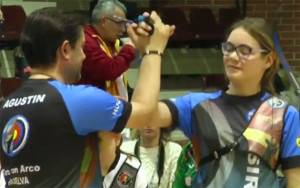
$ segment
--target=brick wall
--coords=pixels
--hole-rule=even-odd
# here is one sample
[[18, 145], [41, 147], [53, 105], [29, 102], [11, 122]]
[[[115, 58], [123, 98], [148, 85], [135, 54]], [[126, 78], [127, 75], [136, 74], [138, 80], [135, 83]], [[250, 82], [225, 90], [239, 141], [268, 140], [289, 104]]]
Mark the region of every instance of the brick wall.
[[[273, 23], [277, 23], [277, 29], [279, 36], [281, 46], [285, 56], [288, 61], [292, 67], [300, 71], [300, 0], [247, 0], [247, 15], [253, 17], [262, 17]], [[228, 8], [235, 7], [235, 0], [157, 0], [160, 6], [173, 7], [182, 7], [187, 16], [190, 8], [195, 7], [208, 7], [212, 9], [217, 19], [218, 17], [218, 8]]]
[[280, 5], [278, 0], [250, 0], [248, 4], [248, 16], [257, 16], [265, 18], [272, 23], [277, 23], [277, 29], [279, 36], [281, 46], [285, 56], [288, 61], [290, 65], [300, 71], [300, 0], [282, 0]]

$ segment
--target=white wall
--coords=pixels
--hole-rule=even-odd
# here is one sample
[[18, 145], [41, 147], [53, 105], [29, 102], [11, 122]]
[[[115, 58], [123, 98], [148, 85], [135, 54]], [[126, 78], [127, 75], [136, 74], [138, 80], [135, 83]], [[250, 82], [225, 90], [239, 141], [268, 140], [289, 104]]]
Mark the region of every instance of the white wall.
[[27, 15], [28, 15], [35, 10], [46, 7], [57, 7], [57, 6], [56, 2], [27, 2], [29, 1], [23, 2], [23, 0], [4, 0], [3, 3], [3, 5], [21, 5], [23, 7], [26, 14]]

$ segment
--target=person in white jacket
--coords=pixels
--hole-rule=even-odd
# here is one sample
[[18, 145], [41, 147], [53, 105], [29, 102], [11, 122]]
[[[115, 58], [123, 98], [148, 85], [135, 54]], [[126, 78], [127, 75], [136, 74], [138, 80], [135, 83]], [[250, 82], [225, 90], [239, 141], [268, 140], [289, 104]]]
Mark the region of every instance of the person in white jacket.
[[140, 159], [148, 177], [148, 188], [171, 188], [175, 177], [175, 173], [177, 166], [177, 161], [179, 156], [182, 149], [180, 145], [176, 143], [168, 141], [168, 139], [170, 132], [169, 130], [161, 128], [153, 128], [145, 127], [144, 129], [140, 129], [136, 131], [137, 135], [133, 133], [133, 137], [136, 140], [125, 142], [121, 145], [121, 150], [137, 156]]
[[[0, 188], [5, 188], [6, 183], [4, 177], [3, 173], [4, 173], [2, 169], [0, 173]], [[0, 168], [1, 170], [1, 165], [0, 164]]]
[[[101, 164], [101, 171], [103, 176], [103, 188], [120, 188], [124, 187], [133, 188], [146, 188], [148, 180], [147, 175], [141, 164], [141, 161], [136, 157], [126, 153], [120, 150], [120, 146], [122, 141], [122, 137], [121, 134], [115, 134], [108, 132], [105, 133], [101, 132], [97, 134], [103, 134], [102, 139], [100, 143], [102, 147], [106, 147], [108, 152], [100, 154]], [[106, 143], [106, 137], [110, 135], [110, 143]]]

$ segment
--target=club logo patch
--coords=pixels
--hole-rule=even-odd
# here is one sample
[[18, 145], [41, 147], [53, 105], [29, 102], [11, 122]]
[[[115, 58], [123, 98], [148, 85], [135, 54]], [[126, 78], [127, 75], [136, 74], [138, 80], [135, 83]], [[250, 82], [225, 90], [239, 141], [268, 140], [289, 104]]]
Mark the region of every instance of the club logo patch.
[[300, 148], [300, 136], [299, 136], [296, 141], [298, 148]]
[[2, 136], [2, 147], [6, 155], [10, 156], [11, 157], [15, 156], [18, 152], [20, 152], [25, 145], [26, 143], [28, 138], [29, 128], [28, 122], [24, 116], [18, 115], [10, 119], [6, 124], [3, 131]]
[[118, 175], [117, 180], [117, 182], [120, 187], [125, 188], [132, 186], [133, 182], [133, 179], [132, 175], [128, 172], [122, 172]]
[[276, 97], [272, 97], [272, 98], [268, 100], [269, 105], [273, 108], [276, 109], [283, 108], [285, 104], [285, 102], [280, 99]]

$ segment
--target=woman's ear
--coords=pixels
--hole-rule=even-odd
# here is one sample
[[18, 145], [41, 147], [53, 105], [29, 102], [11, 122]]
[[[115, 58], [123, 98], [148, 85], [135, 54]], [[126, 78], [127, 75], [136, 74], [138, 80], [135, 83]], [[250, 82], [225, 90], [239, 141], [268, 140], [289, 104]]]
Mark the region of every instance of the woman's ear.
[[266, 64], [267, 67], [265, 68], [268, 68], [272, 66], [275, 61], [276, 57], [276, 55], [274, 51], [273, 51], [269, 53], [267, 57]]

